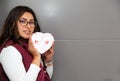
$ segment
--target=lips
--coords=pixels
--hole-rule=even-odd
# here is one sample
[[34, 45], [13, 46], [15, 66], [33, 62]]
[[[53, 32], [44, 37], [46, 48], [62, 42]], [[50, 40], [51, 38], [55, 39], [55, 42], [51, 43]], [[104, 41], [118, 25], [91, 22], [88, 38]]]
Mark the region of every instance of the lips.
[[32, 32], [28, 30], [24, 30], [23, 32], [28, 35], [32, 34], [30, 33]]

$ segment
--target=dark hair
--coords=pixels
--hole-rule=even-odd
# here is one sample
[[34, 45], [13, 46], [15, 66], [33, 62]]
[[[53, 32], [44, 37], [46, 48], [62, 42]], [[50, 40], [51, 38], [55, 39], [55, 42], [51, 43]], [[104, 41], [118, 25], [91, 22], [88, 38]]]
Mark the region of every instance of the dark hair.
[[26, 6], [17, 6], [11, 10], [6, 19], [4, 25], [3, 23], [3, 27], [2, 32], [0, 38], [0, 46], [2, 44], [9, 39], [13, 40], [15, 42], [19, 42], [20, 37], [18, 31], [17, 22], [20, 17], [26, 12], [28, 12], [32, 14], [34, 18], [34, 19], [37, 23], [37, 27], [36, 25], [34, 32], [40, 32], [40, 28], [36, 17], [34, 11], [30, 8]]

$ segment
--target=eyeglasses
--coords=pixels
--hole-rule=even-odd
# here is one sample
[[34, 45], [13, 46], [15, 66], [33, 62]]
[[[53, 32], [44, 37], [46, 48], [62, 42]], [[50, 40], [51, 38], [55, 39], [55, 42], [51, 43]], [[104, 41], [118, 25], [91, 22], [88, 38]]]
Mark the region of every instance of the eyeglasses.
[[25, 27], [26, 26], [29, 24], [30, 27], [36, 27], [37, 26], [37, 22], [33, 21], [29, 21], [29, 22], [25, 19], [19, 19], [19, 21], [20, 25]]

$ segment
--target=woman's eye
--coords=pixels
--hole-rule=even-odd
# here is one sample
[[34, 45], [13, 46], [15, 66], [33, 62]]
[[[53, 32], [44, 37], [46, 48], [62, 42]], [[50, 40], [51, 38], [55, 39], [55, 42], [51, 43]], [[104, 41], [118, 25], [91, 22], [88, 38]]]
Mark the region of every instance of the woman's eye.
[[20, 20], [20, 23], [26, 23], [26, 21], [22, 20]]
[[29, 24], [34, 24], [34, 22], [29, 22]]

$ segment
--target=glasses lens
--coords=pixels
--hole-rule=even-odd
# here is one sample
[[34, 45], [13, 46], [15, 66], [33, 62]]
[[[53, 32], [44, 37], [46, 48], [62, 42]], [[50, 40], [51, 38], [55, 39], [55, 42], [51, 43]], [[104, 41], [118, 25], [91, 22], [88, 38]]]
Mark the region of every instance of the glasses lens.
[[35, 22], [28, 22], [31, 27], [36, 27], [37, 26], [37, 22], [33, 21]]
[[28, 21], [24, 20], [20, 19], [19, 22], [22, 26], [26, 26], [27, 22]]
[[36, 27], [37, 26], [37, 22], [33, 21], [27, 22], [27, 20], [21, 19], [20, 18], [19, 22], [21, 26], [27, 26], [29, 23], [30, 27]]

